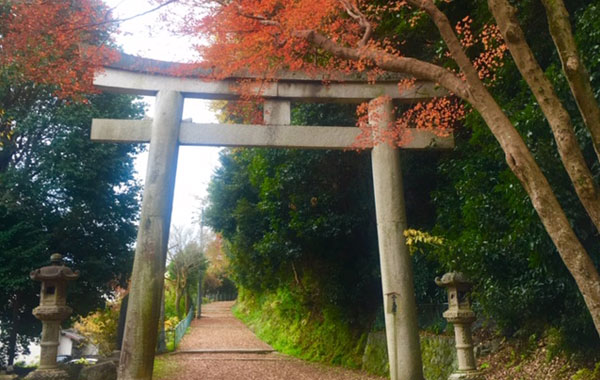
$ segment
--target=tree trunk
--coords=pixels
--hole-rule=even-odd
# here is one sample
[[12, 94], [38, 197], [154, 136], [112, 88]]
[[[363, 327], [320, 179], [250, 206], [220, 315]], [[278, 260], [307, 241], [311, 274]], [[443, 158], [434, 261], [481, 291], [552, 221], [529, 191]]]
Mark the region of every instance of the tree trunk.
[[524, 187], [547, 232], [554, 243], [563, 261], [575, 280], [591, 315], [598, 334], [600, 335], [600, 277], [596, 268], [589, 255], [575, 234], [564, 212], [544, 175], [534, 159], [531, 153], [514, 127], [487, 91], [484, 88], [478, 101], [472, 103], [484, 119], [505, 153], [507, 163]]
[[409, 0], [410, 3], [423, 9], [432, 19], [449, 49], [452, 56], [465, 75], [468, 88], [466, 97], [457, 94], [470, 103], [481, 115], [503, 149], [508, 165], [520, 181], [528, 194], [534, 207], [566, 266], [574, 278], [589, 310], [598, 334], [600, 335], [600, 276], [591, 258], [575, 234], [549, 183], [521, 137], [510, 121], [485, 87], [463, 49], [446, 15], [439, 10], [431, 0]]
[[566, 77], [583, 119], [591, 134], [593, 143], [597, 155], [600, 160], [600, 109], [595, 97], [587, 70], [581, 59], [575, 40], [573, 36], [568, 13], [562, 0], [541, 0], [545, 7], [550, 31], [561, 60], [563, 71]]
[[20, 303], [19, 299], [19, 295], [17, 294], [14, 299], [11, 306], [12, 316], [12, 324], [9, 337], [8, 344], [8, 358], [7, 365], [10, 366], [14, 365], [14, 360], [16, 356], [16, 349], [18, 333], [19, 323], [20, 323], [19, 312]]
[[180, 306], [182, 295], [182, 290], [178, 288], [176, 290], [176, 301], [175, 299], [176, 313], [177, 315], [180, 320], [182, 319], [181, 307]]
[[517, 66], [523, 77], [527, 82], [551, 127], [561, 159], [580, 200], [598, 231], [600, 231], [600, 192], [586, 163], [583, 154], [577, 141], [570, 117], [554, 90], [553, 86], [539, 65], [527, 43], [523, 32], [518, 22], [515, 8], [510, 5], [507, 0], [488, 0], [489, 7], [497, 22]]
[[186, 316], [188, 312], [189, 312], [191, 303], [191, 298], [190, 296], [188, 287], [186, 287], [185, 290], [185, 310]]

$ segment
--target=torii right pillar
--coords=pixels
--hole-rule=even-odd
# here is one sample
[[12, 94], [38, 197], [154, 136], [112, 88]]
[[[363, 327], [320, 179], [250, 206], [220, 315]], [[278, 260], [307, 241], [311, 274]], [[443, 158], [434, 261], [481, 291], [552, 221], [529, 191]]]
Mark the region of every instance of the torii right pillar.
[[[384, 305], [387, 345], [391, 380], [423, 380], [423, 374], [413, 279], [412, 262], [403, 233], [407, 227], [403, 186], [399, 149], [384, 142], [374, 146], [372, 150], [372, 164], [379, 250]], [[380, 132], [391, 128], [395, 120], [392, 100], [388, 97], [380, 97], [371, 101], [369, 105], [369, 122], [375, 130]]]

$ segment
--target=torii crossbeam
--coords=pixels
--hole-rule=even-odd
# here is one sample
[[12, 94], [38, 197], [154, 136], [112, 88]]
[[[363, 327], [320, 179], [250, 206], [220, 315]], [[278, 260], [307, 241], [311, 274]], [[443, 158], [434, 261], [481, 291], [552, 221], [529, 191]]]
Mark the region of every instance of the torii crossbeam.
[[[292, 73], [283, 73], [273, 82], [261, 85], [260, 93], [265, 99], [265, 125], [198, 124], [181, 121], [184, 98], [235, 99], [240, 95], [234, 88], [238, 80], [251, 78], [243, 75], [218, 81], [208, 81], [194, 77], [181, 77], [169, 75], [172, 63], [123, 56], [121, 60], [96, 76], [94, 82], [100, 89], [114, 92], [157, 96], [153, 120], [121, 120], [93, 119], [91, 139], [98, 141], [150, 143], [149, 155], [142, 206], [119, 371], [119, 380], [151, 380], [157, 336], [159, 315], [179, 145], [274, 147], [317, 149], [345, 149], [350, 147], [360, 132], [358, 128], [350, 127], [290, 126], [290, 101], [358, 103], [372, 100], [375, 109], [369, 120], [383, 130], [392, 124], [392, 99], [402, 102], [412, 102], [438, 95], [436, 87], [429, 83], [418, 83], [411, 89], [399, 93], [396, 78], [383, 79], [372, 85], [361, 78], [347, 78], [343, 81], [323, 84], [323, 78], [311, 78]], [[391, 380], [418, 380], [423, 379], [411, 262], [402, 232], [407, 228], [399, 151], [385, 143], [372, 148], [372, 160], [383, 293]], [[441, 138], [423, 130], [413, 130], [411, 142], [401, 149], [445, 149], [453, 147], [453, 137]]]

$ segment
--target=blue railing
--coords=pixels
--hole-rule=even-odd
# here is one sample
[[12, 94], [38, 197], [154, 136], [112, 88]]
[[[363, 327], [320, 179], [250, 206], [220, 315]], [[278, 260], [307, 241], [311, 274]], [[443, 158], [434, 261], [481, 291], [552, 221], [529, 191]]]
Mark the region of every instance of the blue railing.
[[183, 320], [179, 322], [175, 328], [174, 344], [174, 348], [177, 348], [178, 345], [181, 340], [185, 334], [187, 330], [190, 325], [194, 315], [194, 309], [192, 308], [191, 307], [187, 315]]

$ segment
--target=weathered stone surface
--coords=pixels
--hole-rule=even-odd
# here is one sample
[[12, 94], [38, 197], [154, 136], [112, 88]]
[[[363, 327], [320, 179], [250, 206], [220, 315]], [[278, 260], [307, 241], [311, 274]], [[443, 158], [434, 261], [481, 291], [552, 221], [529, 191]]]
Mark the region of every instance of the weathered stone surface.
[[63, 264], [61, 255], [56, 253], [51, 256], [51, 265], [40, 268], [31, 272], [30, 277], [34, 280], [41, 281], [40, 305], [33, 310], [34, 317], [42, 321], [42, 328], [40, 360], [39, 368], [27, 376], [26, 379], [69, 379], [68, 373], [63, 370], [59, 369], [56, 361], [57, 353], [57, 348], [59, 344], [60, 325], [61, 321], [67, 318], [71, 314], [72, 309], [66, 305], [66, 296], [67, 282], [79, 278], [79, 271], [74, 272]]
[[68, 375], [68, 379], [71, 380], [78, 380], [79, 375], [81, 371], [84, 367], [84, 364], [78, 363], [59, 363], [57, 368], [64, 370]]
[[69, 374], [65, 371], [61, 369], [55, 368], [53, 369], [39, 369], [31, 373], [24, 378], [27, 380], [69, 380]]
[[455, 338], [458, 364], [458, 370], [449, 377], [449, 380], [476, 380], [483, 379], [481, 372], [477, 371], [477, 365], [474, 353], [471, 326], [475, 319], [475, 315], [471, 308], [469, 293], [472, 285], [462, 273], [455, 272], [451, 272], [446, 274], [441, 278], [436, 278], [436, 285], [447, 288], [448, 296], [448, 310], [443, 315], [448, 321], [454, 325]]
[[471, 371], [459, 372], [461, 371], [453, 373], [449, 376], [448, 380], [484, 380], [485, 378], [481, 372], [479, 371]]
[[[352, 146], [361, 131], [358, 127], [263, 125], [220, 124], [207, 124], [187, 122], [182, 122], [180, 128], [178, 140], [180, 145], [224, 146], [231, 147], [245, 146], [260, 147], [273, 147], [319, 149], [346, 149]], [[150, 142], [152, 120], [131, 120], [93, 119], [91, 139], [95, 141], [108, 142], [133, 142], [146, 143]], [[454, 140], [452, 136], [444, 137], [437, 136], [430, 131], [410, 129], [411, 138], [401, 149], [448, 149], [454, 147]]]
[[[449, 376], [457, 367], [457, 360], [453, 337], [422, 332], [420, 338], [424, 377], [428, 380], [447, 380]], [[370, 373], [382, 376], [387, 376], [389, 372], [389, 364], [385, 331], [376, 331], [369, 333], [362, 360], [362, 369]]]
[[[373, 177], [382, 286], [384, 297], [384, 308], [391, 380], [423, 380], [423, 375], [418, 331], [416, 304], [414, 292], [412, 262], [403, 233], [407, 228], [405, 205], [399, 150], [392, 147], [388, 144], [379, 144], [372, 149]], [[386, 130], [393, 122], [393, 107], [391, 99], [382, 98], [371, 101], [369, 109], [369, 122], [380, 130]]]
[[149, 150], [147, 171], [146, 175], [133, 270], [131, 281], [124, 336], [120, 360], [119, 379], [126, 380], [151, 379], [154, 355], [157, 342], [161, 297], [163, 289], [165, 264], [178, 154], [178, 138], [184, 101], [180, 93], [169, 91], [160, 91], [156, 101], [156, 112], [152, 128], [152, 143]]
[[291, 125], [291, 102], [288, 100], [266, 100], [263, 105], [263, 119], [265, 124], [270, 125]]
[[117, 380], [117, 364], [113, 361], [105, 361], [94, 365], [85, 367], [81, 371], [79, 376], [79, 380]]
[[449, 376], [457, 367], [457, 359], [454, 344], [454, 340], [451, 336], [423, 333], [421, 336], [421, 346], [424, 371], [424, 375], [427, 380], [447, 380]]
[[[335, 99], [340, 102], [360, 103], [384, 95], [396, 99], [408, 101], [423, 100], [433, 97], [445, 95], [445, 91], [435, 84], [427, 82], [417, 82], [415, 86], [399, 92], [396, 80], [369, 83], [364, 81], [354, 81], [334, 82], [324, 86], [322, 80], [314, 79], [280, 78], [277, 82], [257, 83], [253, 92], [266, 98], [285, 98], [303, 101], [317, 101], [325, 99]], [[181, 92], [186, 97], [191, 97], [209, 99], [236, 99], [240, 98], [239, 84], [236, 79], [225, 79], [218, 81], [211, 81], [196, 77], [181, 77], [165, 74], [156, 74], [137, 72], [113, 68], [107, 68], [96, 76], [93, 83], [100, 89], [115, 92], [154, 96], [158, 91], [165, 90]]]

